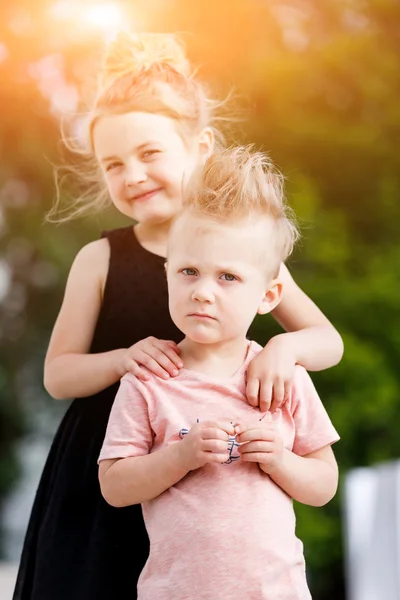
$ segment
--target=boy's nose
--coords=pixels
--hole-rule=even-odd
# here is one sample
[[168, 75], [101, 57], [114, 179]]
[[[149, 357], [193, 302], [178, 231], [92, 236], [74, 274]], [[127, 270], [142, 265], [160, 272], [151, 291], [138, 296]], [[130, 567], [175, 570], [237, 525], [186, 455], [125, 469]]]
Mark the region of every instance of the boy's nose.
[[197, 301], [195, 302], [212, 303], [214, 302], [214, 294], [210, 286], [207, 286], [204, 285], [200, 286], [196, 286], [196, 288], [193, 292], [192, 296], [192, 300]]

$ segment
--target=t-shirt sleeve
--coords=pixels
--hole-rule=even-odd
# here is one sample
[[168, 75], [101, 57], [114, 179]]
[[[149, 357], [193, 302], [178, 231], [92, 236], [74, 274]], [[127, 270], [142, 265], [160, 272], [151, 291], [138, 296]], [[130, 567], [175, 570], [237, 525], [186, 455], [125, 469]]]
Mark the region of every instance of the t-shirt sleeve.
[[144, 384], [140, 382], [131, 374], [127, 374], [121, 379], [120, 386], [111, 410], [103, 444], [98, 461], [145, 455], [149, 453], [153, 443], [153, 433], [150, 422]]
[[326, 446], [337, 442], [340, 438], [332, 423], [308, 373], [303, 367], [296, 366], [294, 381], [290, 400], [292, 404], [291, 408], [295, 426], [295, 437], [292, 451], [299, 456], [303, 456], [316, 451]]

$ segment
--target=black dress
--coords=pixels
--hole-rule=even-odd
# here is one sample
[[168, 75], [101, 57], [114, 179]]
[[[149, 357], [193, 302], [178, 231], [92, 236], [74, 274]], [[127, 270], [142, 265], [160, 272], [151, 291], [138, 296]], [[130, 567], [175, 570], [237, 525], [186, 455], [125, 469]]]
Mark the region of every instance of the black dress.
[[[110, 411], [119, 383], [91, 397], [74, 400], [66, 412], [51, 447], [37, 492], [26, 535], [13, 600], [135, 600], [137, 580], [148, 556], [149, 544], [142, 517], [140, 505], [124, 508], [114, 508], [108, 505], [102, 497], [99, 489], [97, 461], [102, 444]], [[172, 322], [168, 310], [166, 278], [164, 271], [164, 259], [147, 251], [140, 246], [130, 226], [105, 233], [111, 248], [109, 269], [102, 306], [90, 352], [97, 353], [130, 346], [136, 342], [151, 335], [163, 339], [181, 340], [183, 336]]]

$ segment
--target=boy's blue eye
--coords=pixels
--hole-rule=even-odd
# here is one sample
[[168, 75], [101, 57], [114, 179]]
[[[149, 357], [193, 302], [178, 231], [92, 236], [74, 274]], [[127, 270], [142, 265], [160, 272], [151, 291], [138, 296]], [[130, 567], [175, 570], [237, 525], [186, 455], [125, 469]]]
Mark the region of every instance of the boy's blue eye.
[[196, 274], [196, 270], [192, 268], [186, 268], [181, 270], [184, 275], [191, 276], [195, 276]]
[[223, 279], [225, 279], [225, 281], [232, 282], [237, 280], [237, 277], [234, 275], [230, 273], [224, 273], [222, 276]]

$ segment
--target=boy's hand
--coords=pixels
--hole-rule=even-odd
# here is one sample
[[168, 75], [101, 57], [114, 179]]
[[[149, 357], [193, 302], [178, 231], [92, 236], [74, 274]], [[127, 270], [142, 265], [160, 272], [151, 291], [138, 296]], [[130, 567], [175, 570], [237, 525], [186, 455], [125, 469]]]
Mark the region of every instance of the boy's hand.
[[262, 412], [270, 410], [272, 412], [281, 407], [288, 397], [290, 392], [296, 364], [296, 360], [291, 345], [283, 335], [278, 335], [270, 340], [263, 350], [250, 362], [247, 371], [247, 375], [246, 394], [249, 404], [253, 406], [259, 406]]
[[179, 447], [182, 451], [181, 456], [183, 465], [187, 471], [198, 469], [208, 463], [225, 463], [229, 458], [229, 449], [228, 445], [229, 437], [234, 435], [234, 428], [232, 424], [228, 422], [205, 421], [205, 422], [196, 423], [188, 432], [185, 436], [182, 442], [179, 443]]
[[284, 454], [284, 446], [282, 437], [277, 430], [277, 424], [273, 422], [271, 413], [267, 412], [264, 418], [257, 423], [248, 424], [240, 423], [235, 426], [236, 441], [241, 444], [239, 451], [242, 460], [250, 462], [257, 462], [262, 470], [268, 474], [272, 472], [278, 468], [282, 462]]
[[121, 376], [128, 372], [130, 372], [140, 380], [147, 381], [149, 377], [145, 370], [140, 366], [144, 366], [150, 371], [161, 378], [167, 379], [171, 376], [173, 377], [179, 374], [179, 370], [184, 365], [179, 357], [180, 348], [173, 341], [167, 340], [160, 340], [153, 337], [149, 337], [140, 341], [133, 345], [124, 352], [122, 359]]

